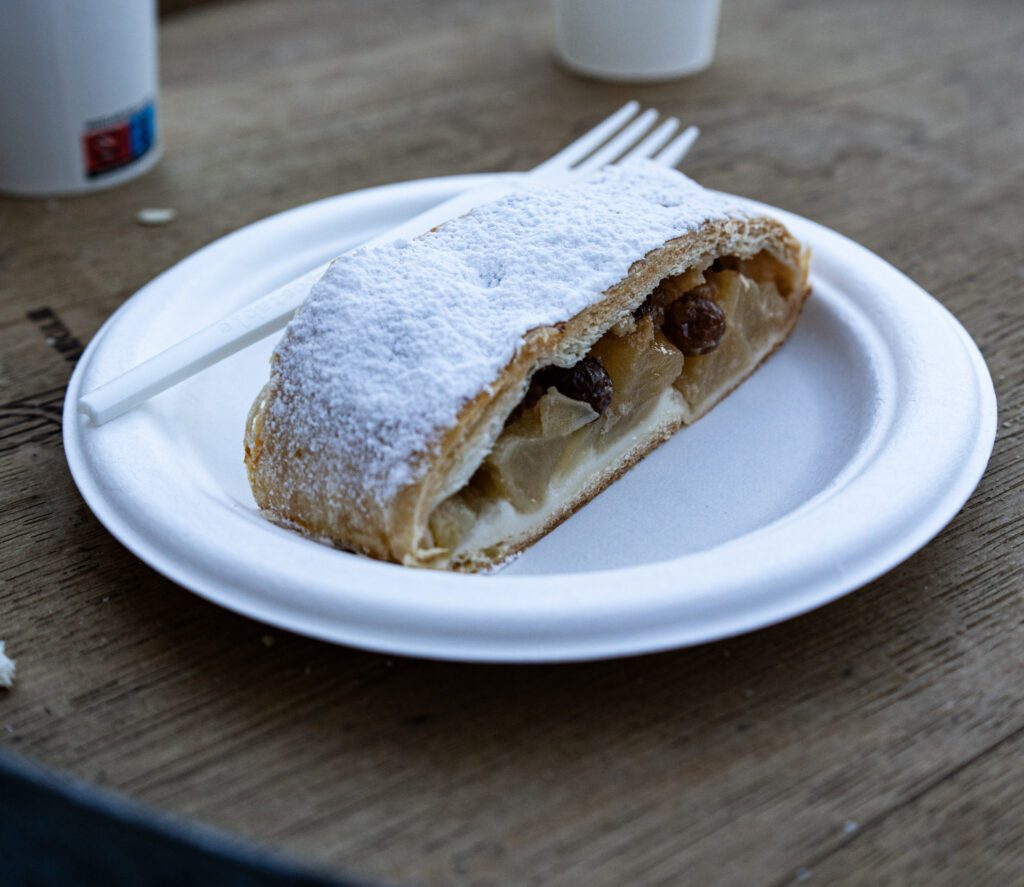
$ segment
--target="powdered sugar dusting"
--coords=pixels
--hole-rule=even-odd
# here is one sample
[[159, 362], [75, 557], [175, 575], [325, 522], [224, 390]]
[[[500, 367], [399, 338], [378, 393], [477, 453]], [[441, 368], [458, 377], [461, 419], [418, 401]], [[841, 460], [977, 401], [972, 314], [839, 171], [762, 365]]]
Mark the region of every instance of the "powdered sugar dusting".
[[707, 220], [745, 215], [735, 202], [708, 192], [681, 174], [645, 161], [609, 169], [589, 181], [551, 189], [524, 191], [479, 208], [423, 237], [356, 251], [338, 258], [315, 286], [276, 350], [280, 394], [266, 414], [269, 426], [284, 422], [292, 438], [307, 441], [309, 449], [327, 469], [335, 453], [359, 468], [359, 483], [385, 501], [418, 476], [425, 455], [443, 431], [453, 426], [462, 406], [490, 384], [517, 351], [527, 330], [568, 320], [625, 277], [632, 263], [667, 240], [693, 230]]

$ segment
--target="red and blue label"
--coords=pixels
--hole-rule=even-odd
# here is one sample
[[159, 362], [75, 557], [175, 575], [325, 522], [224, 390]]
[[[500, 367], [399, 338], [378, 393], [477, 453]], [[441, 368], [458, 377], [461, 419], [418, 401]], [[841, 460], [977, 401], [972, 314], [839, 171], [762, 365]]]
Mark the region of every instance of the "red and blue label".
[[154, 106], [151, 102], [119, 118], [107, 119], [89, 124], [82, 138], [86, 173], [89, 178], [100, 176], [133, 163], [146, 154], [155, 145], [155, 117]]

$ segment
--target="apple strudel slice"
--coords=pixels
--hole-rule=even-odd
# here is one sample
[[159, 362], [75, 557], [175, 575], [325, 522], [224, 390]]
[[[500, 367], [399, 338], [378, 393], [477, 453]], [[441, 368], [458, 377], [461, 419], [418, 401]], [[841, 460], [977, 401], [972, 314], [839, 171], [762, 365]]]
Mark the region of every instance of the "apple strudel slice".
[[697, 420], [744, 380], [791, 333], [807, 294], [807, 253], [778, 220], [745, 210], [738, 201], [705, 190], [681, 174], [644, 161], [610, 169], [581, 183], [513, 194], [416, 238], [347, 254], [333, 262], [286, 330], [271, 359], [271, 376], [251, 409], [245, 435], [245, 460], [255, 501], [271, 519], [352, 551], [410, 566], [476, 571], [499, 565], [559, 524], [682, 426]]

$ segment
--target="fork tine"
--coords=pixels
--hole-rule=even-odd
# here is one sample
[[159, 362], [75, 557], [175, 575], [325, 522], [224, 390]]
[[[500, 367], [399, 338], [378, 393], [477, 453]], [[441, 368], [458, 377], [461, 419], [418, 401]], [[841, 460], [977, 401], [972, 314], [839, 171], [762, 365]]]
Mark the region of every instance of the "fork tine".
[[658, 152], [667, 142], [680, 125], [680, 121], [673, 116], [663, 121], [659, 126], [637, 145], [625, 153], [616, 163], [632, 158], [649, 158]]
[[567, 169], [573, 164], [589, 154], [622, 128], [629, 120], [635, 116], [640, 107], [640, 103], [634, 100], [629, 102], [579, 138], [544, 162], [533, 168], [530, 173], [549, 172]]
[[700, 134], [699, 127], [691, 126], [677, 136], [652, 158], [656, 162], [664, 166], [675, 167], [685, 157]]
[[650, 108], [638, 117], [618, 135], [597, 151], [574, 168], [573, 172], [589, 172], [615, 160], [641, 138], [645, 135], [658, 117], [658, 112]]

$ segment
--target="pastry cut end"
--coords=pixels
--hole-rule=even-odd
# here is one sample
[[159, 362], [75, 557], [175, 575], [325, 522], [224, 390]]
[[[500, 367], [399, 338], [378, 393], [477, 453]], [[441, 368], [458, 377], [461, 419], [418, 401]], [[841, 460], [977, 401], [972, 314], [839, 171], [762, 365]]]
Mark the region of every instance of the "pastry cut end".
[[476, 572], [504, 563], [555, 528], [683, 426], [698, 420], [747, 378], [782, 343], [794, 325], [806, 296], [806, 255], [798, 258], [795, 268], [764, 250], [749, 258], [704, 256], [686, 271], [665, 277], [634, 311], [604, 332], [575, 366], [600, 366], [599, 393], [580, 387], [562, 373], [561, 388], [549, 384], [550, 369], [536, 372], [524, 397], [512, 411], [495, 443], [466, 484], [431, 509], [418, 547], [403, 558], [404, 564]]

